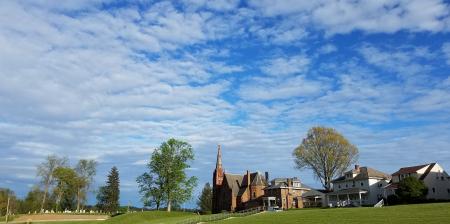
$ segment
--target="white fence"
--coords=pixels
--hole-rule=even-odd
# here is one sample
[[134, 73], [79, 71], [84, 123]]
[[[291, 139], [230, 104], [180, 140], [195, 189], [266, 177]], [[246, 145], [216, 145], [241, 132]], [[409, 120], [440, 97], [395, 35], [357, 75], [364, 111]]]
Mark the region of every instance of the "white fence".
[[194, 218], [190, 218], [179, 222], [176, 224], [196, 224], [202, 222], [210, 222], [217, 221], [225, 219], [232, 217], [242, 217], [258, 213], [264, 211], [263, 207], [258, 207], [250, 209], [232, 213], [221, 213], [217, 214], [209, 215], [198, 216]]

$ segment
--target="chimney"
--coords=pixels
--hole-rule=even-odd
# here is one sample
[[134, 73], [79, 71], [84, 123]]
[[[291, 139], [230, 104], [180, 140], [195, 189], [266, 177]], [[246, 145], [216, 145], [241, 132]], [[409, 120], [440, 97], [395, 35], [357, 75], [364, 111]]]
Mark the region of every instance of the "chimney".
[[265, 174], [265, 178], [267, 183], [269, 183], [269, 172], [266, 171]]
[[246, 171], [247, 179], [247, 185], [250, 186], [250, 174], [249, 170]]
[[359, 171], [360, 167], [358, 164], [355, 164], [355, 170], [358, 171]]

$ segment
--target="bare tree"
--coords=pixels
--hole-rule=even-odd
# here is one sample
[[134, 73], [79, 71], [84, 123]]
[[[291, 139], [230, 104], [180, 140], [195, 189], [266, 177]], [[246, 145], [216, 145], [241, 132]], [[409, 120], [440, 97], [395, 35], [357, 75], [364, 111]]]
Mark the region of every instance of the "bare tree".
[[358, 153], [357, 147], [353, 145], [343, 136], [334, 129], [323, 127], [313, 127], [307, 132], [307, 137], [303, 139], [301, 145], [296, 148], [293, 153], [295, 160], [296, 168], [300, 169], [307, 168], [312, 169], [315, 175], [321, 182], [324, 188], [331, 191], [331, 180], [337, 176], [342, 174], [349, 166], [357, 161]]
[[94, 160], [87, 160], [83, 159], [78, 162], [78, 163], [75, 168], [75, 170], [78, 176], [79, 180], [77, 186], [77, 211], [80, 211], [80, 207], [85, 203], [86, 199], [86, 195], [93, 181], [96, 174], [96, 170], [97, 162]]
[[41, 178], [41, 182], [44, 186], [44, 193], [41, 205], [41, 207], [40, 211], [42, 212], [44, 211], [48, 193], [51, 186], [55, 183], [54, 178], [54, 173], [57, 168], [66, 166], [68, 162], [68, 159], [64, 157], [60, 158], [55, 155], [49, 155], [51, 156], [47, 156], [46, 160], [37, 167], [37, 176]]

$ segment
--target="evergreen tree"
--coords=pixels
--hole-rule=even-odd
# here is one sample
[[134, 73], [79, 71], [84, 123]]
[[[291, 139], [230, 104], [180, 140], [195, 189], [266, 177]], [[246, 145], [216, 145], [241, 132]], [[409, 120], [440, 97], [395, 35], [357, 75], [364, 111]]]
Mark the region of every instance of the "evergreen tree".
[[212, 189], [209, 183], [206, 183], [203, 189], [201, 194], [198, 199], [197, 204], [203, 214], [206, 214], [211, 212], [212, 208]]
[[112, 213], [116, 213], [118, 210], [120, 205], [119, 202], [120, 191], [119, 186], [120, 182], [118, 169], [114, 166], [109, 173], [107, 178], [108, 178], [105, 186], [100, 187], [97, 197], [98, 202], [97, 207], [102, 210], [106, 212]]

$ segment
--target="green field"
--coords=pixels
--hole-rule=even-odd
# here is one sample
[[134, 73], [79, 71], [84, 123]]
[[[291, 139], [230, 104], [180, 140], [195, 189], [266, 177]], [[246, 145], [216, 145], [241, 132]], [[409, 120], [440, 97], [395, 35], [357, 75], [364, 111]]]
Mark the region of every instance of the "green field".
[[[233, 218], [213, 223], [232, 224], [244, 223], [248, 224], [269, 223], [289, 224], [294, 223], [317, 224], [365, 224], [369, 223], [398, 224], [413, 224], [418, 223], [435, 224], [450, 223], [450, 203], [436, 203], [434, 204], [408, 205], [393, 206], [380, 208], [367, 207], [363, 208], [344, 208], [322, 209], [302, 209], [278, 212], [267, 212], [245, 217]], [[159, 223], [165, 223], [170, 224], [195, 217], [193, 213], [173, 212], [169, 213], [161, 211], [148, 212], [128, 214], [117, 216], [105, 221], [83, 221], [61, 222], [49, 222], [45, 224], [136, 224]]]
[[380, 208], [367, 207], [361, 208], [346, 208], [324, 209], [301, 209], [275, 213], [271, 212], [240, 218], [234, 218], [218, 222], [223, 224], [246, 223], [266, 223], [289, 224], [297, 223], [314, 224], [365, 224], [369, 223], [402, 224], [414, 224], [418, 223], [437, 224], [450, 223], [450, 203], [438, 203], [434, 204], [408, 205], [393, 206]]

